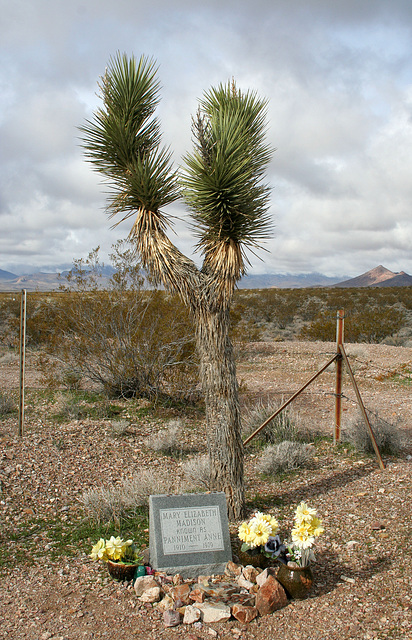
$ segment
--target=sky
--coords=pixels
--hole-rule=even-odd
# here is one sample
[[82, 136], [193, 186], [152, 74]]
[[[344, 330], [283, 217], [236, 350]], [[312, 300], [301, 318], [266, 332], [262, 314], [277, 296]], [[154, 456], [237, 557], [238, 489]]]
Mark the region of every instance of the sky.
[[[251, 256], [250, 273], [322, 273], [329, 276], [355, 276], [381, 264], [393, 271], [412, 271], [412, 1], [403, 0], [201, 0], [0, 0], [0, 268], [18, 274], [36, 271], [60, 271], [98, 246], [104, 261], [116, 240], [129, 235], [130, 219], [112, 230], [105, 208], [105, 187], [82, 153], [78, 129], [100, 104], [97, 83], [111, 57], [119, 51], [138, 57], [142, 54], [157, 61], [162, 89], [158, 115], [161, 120], [164, 144], [171, 146], [176, 167], [191, 148], [191, 118], [204, 91], [234, 77], [240, 89], [251, 90], [268, 99], [268, 141], [276, 149], [266, 177], [271, 188], [270, 213], [273, 220], [273, 236], [258, 257]], [[189, 256], [195, 245], [186, 208], [178, 201], [167, 209], [175, 218], [173, 242]]]

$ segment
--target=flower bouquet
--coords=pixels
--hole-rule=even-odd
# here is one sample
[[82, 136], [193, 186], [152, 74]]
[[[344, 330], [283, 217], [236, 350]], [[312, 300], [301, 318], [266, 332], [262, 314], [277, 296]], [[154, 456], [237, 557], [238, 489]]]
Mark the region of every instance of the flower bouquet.
[[280, 565], [276, 576], [277, 580], [281, 583], [290, 597], [297, 599], [305, 598], [311, 590], [313, 583], [313, 575], [311, 567], [311, 563], [315, 558], [312, 548], [316, 538], [322, 534], [324, 530], [322, 526], [321, 520], [317, 517], [316, 510], [307, 506], [305, 502], [301, 502], [295, 511], [294, 521], [294, 525], [291, 531], [292, 542], [286, 545], [287, 550], [283, 561]]
[[[261, 512], [257, 511], [249, 521], [241, 524], [238, 531], [238, 537], [243, 543], [240, 548], [241, 553], [251, 557], [262, 556], [263, 558], [276, 559], [281, 557], [286, 551], [286, 546], [282, 544], [277, 534], [279, 527], [278, 521], [270, 514], [265, 514]], [[255, 561], [254, 564], [263, 564]]]
[[320, 536], [324, 531], [321, 520], [317, 516], [316, 510], [307, 506], [305, 502], [301, 502], [296, 509], [294, 519], [294, 526], [291, 531], [292, 543], [287, 545], [287, 552], [286, 557], [289, 562], [295, 562], [298, 566], [303, 567], [308, 566], [315, 558], [312, 548], [316, 537]]
[[282, 543], [278, 534], [279, 526], [278, 521], [270, 514], [265, 514], [258, 511], [250, 520], [241, 524], [238, 530], [238, 536], [242, 543], [240, 551], [251, 556], [261, 555], [286, 564], [291, 562], [300, 567], [308, 566], [314, 558], [312, 547], [316, 538], [324, 532], [321, 521], [317, 516], [315, 509], [309, 507], [302, 501], [296, 509], [294, 519], [294, 525], [291, 532], [291, 542]]
[[134, 576], [136, 570], [138, 566], [143, 564], [143, 558], [132, 540], [124, 540], [118, 536], [118, 537], [111, 536], [109, 540], [101, 538], [92, 548], [90, 556], [94, 561], [100, 560], [107, 563], [108, 569], [111, 576], [119, 580], [131, 580]]

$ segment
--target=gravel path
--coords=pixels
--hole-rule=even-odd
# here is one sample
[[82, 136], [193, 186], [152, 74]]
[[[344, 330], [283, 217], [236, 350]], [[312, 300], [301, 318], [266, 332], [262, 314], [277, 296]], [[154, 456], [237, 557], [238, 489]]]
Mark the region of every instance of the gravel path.
[[[410, 444], [412, 408], [411, 387], [406, 378], [393, 376], [411, 369], [412, 349], [374, 345], [347, 345], [365, 404], [392, 421], [398, 420], [407, 444], [401, 458], [385, 458], [386, 468], [380, 472], [375, 459], [361, 456], [323, 442], [318, 446], [313, 466], [274, 483], [256, 476], [256, 451], [248, 448], [246, 458], [249, 512], [258, 507], [276, 513], [287, 531], [290, 527], [295, 506], [303, 499], [316, 508], [326, 528], [316, 547], [315, 586], [308, 600], [292, 601], [286, 608], [244, 626], [235, 620], [197, 628], [181, 626], [165, 630], [161, 614], [150, 605], [141, 604], [129, 586], [112, 582], [103, 566], [91, 562], [84, 552], [54, 559], [47, 531], [27, 530], [27, 522], [51, 519], [71, 522], [82, 517], [79, 498], [88, 487], [108, 486], [142, 468], [159, 468], [167, 476], [182, 477], [181, 461], [154, 454], [145, 445], [148, 435], [159, 426], [143, 417], [132, 422], [126, 433], [116, 438], [107, 420], [72, 420], [58, 426], [47, 416], [50, 408], [45, 399], [43, 410], [28, 406], [25, 437], [21, 440], [15, 436], [16, 418], [5, 419], [0, 427], [0, 513], [2, 554], [11, 558], [34, 541], [43, 553], [3, 565], [0, 571], [0, 639], [41, 640], [189, 638], [256, 639], [280, 638], [287, 640], [412, 639], [411, 463], [406, 456], [412, 454]], [[239, 374], [250, 396], [285, 396], [305, 382], [334, 351], [334, 344], [294, 342], [250, 345], [241, 358]], [[331, 368], [297, 401], [296, 408], [302, 420], [332, 433], [334, 373]], [[183, 435], [190, 448], [204, 453], [203, 426], [186, 422]], [[15, 362], [0, 358], [0, 375], [5, 387], [14, 388]], [[353, 392], [345, 375], [344, 421], [354, 413]], [[28, 371], [28, 385], [38, 379]], [[26, 525], [26, 539], [17, 535]]]

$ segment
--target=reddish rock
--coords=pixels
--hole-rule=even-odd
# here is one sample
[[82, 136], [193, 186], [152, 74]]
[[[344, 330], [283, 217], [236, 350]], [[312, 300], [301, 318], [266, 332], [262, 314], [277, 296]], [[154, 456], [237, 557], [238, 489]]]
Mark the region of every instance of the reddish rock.
[[239, 621], [243, 624], [247, 624], [257, 617], [258, 611], [256, 607], [250, 606], [246, 606], [239, 604], [237, 604], [232, 607], [232, 615]]
[[179, 625], [181, 620], [181, 616], [179, 612], [178, 611], [170, 610], [166, 610], [163, 614], [163, 622], [165, 627], [171, 627]]
[[270, 575], [275, 576], [277, 572], [277, 568], [271, 567], [267, 567], [269, 568], [265, 568], [260, 574], [256, 576], [256, 583], [260, 586], [258, 587], [262, 586], [269, 576]]
[[257, 577], [262, 571], [262, 570], [251, 565], [248, 565], [243, 568], [242, 573], [243, 577], [248, 581], [252, 583], [256, 583], [257, 579]]
[[196, 588], [191, 591], [189, 595], [189, 599], [196, 602], [204, 602], [205, 598], [205, 593], [202, 589]]
[[237, 564], [232, 561], [229, 561], [226, 565], [225, 570], [225, 574], [229, 576], [239, 576], [242, 571], [242, 566]]
[[256, 606], [261, 616], [269, 615], [275, 611], [284, 607], [288, 604], [288, 599], [285, 591], [282, 585], [272, 576], [270, 575], [261, 587], [256, 595]]
[[137, 596], [142, 596], [143, 592], [149, 589], [159, 587], [159, 584], [154, 577], [150, 575], [151, 576], [143, 576], [137, 578], [134, 584], [134, 588]]
[[187, 605], [190, 603], [189, 596], [190, 592], [190, 588], [189, 584], [180, 584], [170, 589], [169, 593], [175, 602], [179, 601], [183, 604], [178, 606]]

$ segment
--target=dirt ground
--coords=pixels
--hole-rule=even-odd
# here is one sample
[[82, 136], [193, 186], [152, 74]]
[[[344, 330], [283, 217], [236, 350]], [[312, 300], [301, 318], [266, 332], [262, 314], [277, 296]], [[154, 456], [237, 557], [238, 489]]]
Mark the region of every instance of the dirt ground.
[[[0, 639], [49, 640], [163, 638], [192, 640], [215, 637], [227, 640], [281, 638], [285, 640], [412, 639], [412, 571], [411, 520], [412, 348], [377, 345], [345, 345], [365, 406], [399, 428], [403, 441], [403, 450], [398, 458], [384, 456], [385, 470], [381, 471], [374, 456], [366, 457], [324, 441], [317, 445], [313, 466], [275, 480], [260, 478], [256, 472], [257, 451], [252, 446], [245, 451], [248, 510], [257, 506], [279, 516], [289, 530], [295, 506], [303, 499], [318, 510], [326, 531], [316, 544], [315, 585], [309, 597], [243, 626], [236, 620], [196, 628], [183, 625], [165, 630], [161, 613], [151, 606], [140, 603], [130, 585], [113, 582], [102, 565], [92, 562], [85, 553], [54, 558], [47, 534], [27, 533], [44, 551], [37, 557], [4, 564], [0, 569]], [[0, 425], [0, 545], [13, 558], [23, 541], [14, 535], [30, 520], [53, 518], [66, 522], [79, 517], [81, 493], [92, 487], [109, 486], [143, 468], [155, 468], [178, 479], [182, 474], [182, 461], [154, 453], [146, 447], [147, 437], [162, 425], [143, 416], [131, 422], [126, 434], [115, 441], [108, 420], [70, 420], [58, 425], [50, 417], [46, 398], [43, 409], [27, 404], [24, 438], [18, 438], [16, 415], [4, 419]], [[285, 399], [300, 388], [336, 352], [333, 343], [278, 342], [249, 344], [239, 355], [238, 375], [245, 405], [259, 398]], [[333, 364], [292, 404], [297, 420], [309, 428], [333, 434], [335, 369]], [[0, 377], [2, 391], [15, 390], [18, 385], [18, 363], [16, 357], [6, 352], [0, 354]], [[192, 423], [188, 419], [181, 436], [199, 453], [205, 452], [203, 422]], [[355, 393], [346, 374], [344, 374], [342, 428], [357, 414]], [[29, 356], [26, 378], [28, 390], [42, 385]]]

